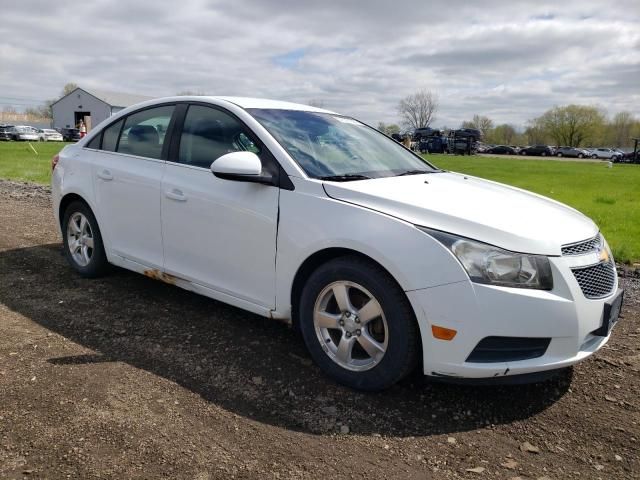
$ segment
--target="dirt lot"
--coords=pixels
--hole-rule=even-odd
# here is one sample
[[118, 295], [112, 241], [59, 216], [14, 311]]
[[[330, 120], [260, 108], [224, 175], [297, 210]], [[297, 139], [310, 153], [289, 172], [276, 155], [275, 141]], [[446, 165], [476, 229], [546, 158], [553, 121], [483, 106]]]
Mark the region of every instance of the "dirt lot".
[[362, 394], [340, 387], [321, 375], [309, 359], [299, 338], [286, 326], [120, 269], [104, 279], [91, 281], [81, 279], [66, 266], [53, 222], [46, 188], [0, 182], [0, 478], [187, 478], [200, 480], [218, 478], [448, 478], [640, 479], [640, 284], [626, 279], [627, 302], [610, 344], [598, 354], [552, 382], [538, 385], [506, 387], [465, 387], [425, 383], [419, 374], [383, 394]]

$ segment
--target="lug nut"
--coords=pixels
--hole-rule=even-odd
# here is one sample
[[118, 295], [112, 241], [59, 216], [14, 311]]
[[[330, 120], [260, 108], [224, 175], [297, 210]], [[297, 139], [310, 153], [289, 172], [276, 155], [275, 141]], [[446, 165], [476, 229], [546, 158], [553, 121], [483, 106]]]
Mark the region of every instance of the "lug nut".
[[345, 335], [348, 339], [349, 338], [352, 336], [351, 332], [346, 332]]
[[347, 311], [345, 314], [345, 315], [348, 319], [351, 315], [351, 313]]
[[355, 319], [355, 323], [360, 323], [360, 321], [359, 317], [356, 316]]
[[342, 320], [340, 320], [339, 323], [340, 326], [344, 326], [344, 321]]
[[359, 336], [361, 335], [361, 330], [359, 329], [357, 330], [356, 331], [356, 335]]

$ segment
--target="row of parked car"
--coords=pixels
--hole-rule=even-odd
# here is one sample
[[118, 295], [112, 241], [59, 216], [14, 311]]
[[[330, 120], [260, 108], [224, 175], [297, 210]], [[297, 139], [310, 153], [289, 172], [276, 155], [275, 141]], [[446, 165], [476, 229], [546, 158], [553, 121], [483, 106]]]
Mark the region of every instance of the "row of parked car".
[[24, 125], [0, 125], [0, 141], [60, 141], [73, 142], [77, 141], [81, 138], [80, 131], [76, 128], [42, 129]]
[[482, 144], [477, 147], [478, 153], [513, 155], [548, 156], [579, 158], [588, 158], [608, 160], [615, 162], [632, 161], [635, 159], [634, 152], [626, 152], [620, 149], [600, 147], [594, 148], [584, 148], [564, 146], [553, 147], [546, 145], [537, 145], [521, 147], [517, 146], [497, 145], [486, 145]]
[[619, 149], [602, 147], [592, 148], [584, 148], [564, 146], [534, 145], [530, 146], [498, 145], [486, 144], [482, 142], [482, 134], [479, 130], [468, 128], [444, 131], [426, 127], [407, 131], [398, 134], [394, 134], [390, 136], [399, 142], [410, 145], [410, 149], [424, 153], [440, 153], [471, 154], [480, 153], [504, 155], [547, 156], [600, 159], [618, 162], [640, 163], [640, 152], [630, 152]]

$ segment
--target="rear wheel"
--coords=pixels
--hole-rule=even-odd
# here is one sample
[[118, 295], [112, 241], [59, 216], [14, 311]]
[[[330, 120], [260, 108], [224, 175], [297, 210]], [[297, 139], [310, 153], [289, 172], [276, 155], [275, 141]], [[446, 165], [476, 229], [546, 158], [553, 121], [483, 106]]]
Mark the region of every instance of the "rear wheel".
[[562, 153], [558, 153], [557, 156], [557, 157], [561, 157], [564, 155]]
[[581, 153], [579, 153], [578, 156], [578, 158], [582, 158], [580, 159], [584, 158], [584, 155]]
[[547, 152], [544, 152], [544, 150], [541, 154], [541, 156], [545, 157], [546, 155], [547, 157]]
[[594, 154], [590, 157], [593, 159], [597, 159], [598, 157], [598, 156]]
[[96, 220], [90, 208], [84, 202], [74, 201], [65, 210], [62, 224], [64, 252], [69, 263], [82, 277], [93, 278], [104, 275], [107, 271], [109, 266], [104, 249], [100, 231]]
[[403, 291], [388, 273], [373, 263], [356, 256], [345, 256], [333, 260], [323, 265], [310, 276], [302, 292], [299, 315], [302, 336], [313, 359], [326, 374], [343, 384], [356, 389], [374, 391], [388, 388], [408, 374], [415, 366], [418, 354], [418, 333], [414, 313]]

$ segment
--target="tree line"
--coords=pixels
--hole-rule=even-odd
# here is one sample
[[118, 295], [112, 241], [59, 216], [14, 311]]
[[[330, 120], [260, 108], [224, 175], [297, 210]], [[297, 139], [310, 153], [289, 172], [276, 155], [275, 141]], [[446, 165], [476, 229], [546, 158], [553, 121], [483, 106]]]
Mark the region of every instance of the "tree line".
[[[469, 120], [462, 122], [461, 128], [473, 128], [482, 131], [484, 143], [510, 145], [531, 145], [540, 144], [560, 146], [583, 147], [603, 146], [612, 147], [633, 147], [634, 138], [640, 138], [640, 119], [627, 111], [618, 112], [611, 119], [600, 107], [570, 104], [551, 108], [538, 117], [529, 120], [524, 129], [519, 131], [514, 125], [504, 123], [496, 125], [490, 117], [476, 114]], [[426, 128], [432, 125], [439, 107], [439, 103], [437, 95], [427, 90], [422, 90], [406, 97], [400, 101], [397, 108], [401, 119], [401, 125], [406, 129]], [[399, 124], [387, 124], [380, 122], [377, 128], [387, 134], [398, 133], [402, 130]]]

